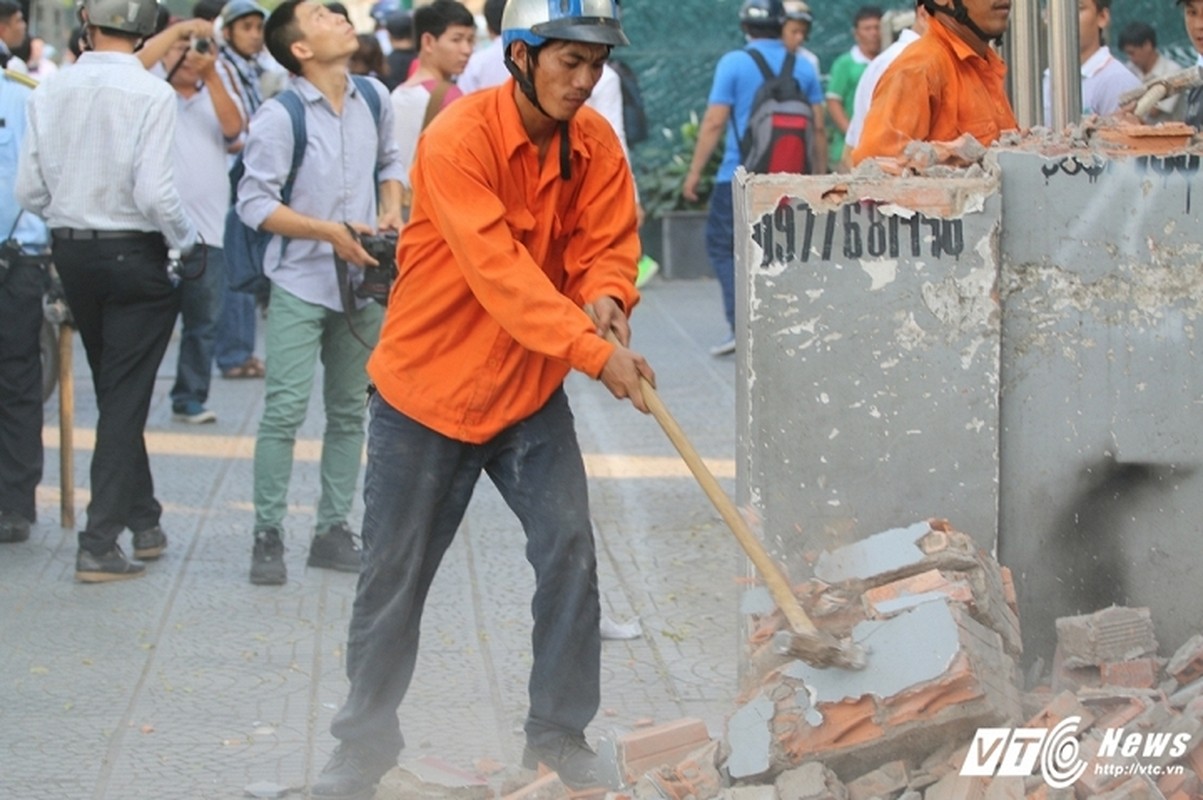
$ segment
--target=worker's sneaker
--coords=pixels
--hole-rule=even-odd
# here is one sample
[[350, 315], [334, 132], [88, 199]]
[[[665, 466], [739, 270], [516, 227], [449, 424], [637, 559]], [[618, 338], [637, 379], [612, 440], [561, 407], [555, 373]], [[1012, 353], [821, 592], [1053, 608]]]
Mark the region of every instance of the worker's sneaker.
[[213, 423], [217, 421], [217, 417], [214, 412], [205, 408], [203, 404], [195, 401], [190, 401], [182, 405], [173, 408], [173, 416], [175, 420], [191, 424], [200, 424]]
[[17, 543], [27, 541], [30, 535], [32, 524], [29, 520], [18, 514], [9, 512], [0, 512], [0, 543]]
[[134, 532], [133, 536], [134, 558], [141, 560], [153, 560], [159, 558], [167, 547], [167, 537], [158, 524], [146, 530]]
[[284, 548], [279, 529], [271, 526], [264, 526], [254, 530], [254, 541], [250, 574], [250, 583], [258, 585], [283, 585], [287, 579], [286, 567], [283, 560]]
[[139, 577], [144, 573], [145, 566], [137, 561], [129, 561], [119, 546], [115, 545], [110, 551], [101, 555], [94, 555], [81, 547], [77, 552], [75, 577], [77, 581], [87, 583], [109, 582]]
[[358, 538], [344, 521], [330, 526], [323, 532], [317, 533], [311, 543], [307, 563], [308, 567], [324, 568], [347, 572], [358, 573], [361, 565], [361, 549], [356, 540]]
[[523, 766], [528, 769], [536, 769], [541, 765], [557, 773], [561, 781], [571, 789], [584, 789], [601, 787], [605, 784], [601, 777], [600, 765], [597, 755], [588, 745], [583, 736], [574, 736], [562, 733], [538, 744], [527, 743], [523, 756]]
[[729, 355], [734, 353], [736, 349], [736, 340], [733, 332], [729, 337], [710, 348], [709, 352], [711, 356], [719, 357]]
[[374, 797], [377, 785], [385, 773], [395, 765], [396, 758], [388, 759], [367, 751], [363, 748], [348, 744], [339, 744], [315, 782], [310, 788], [309, 798], [325, 800], [370, 800]]

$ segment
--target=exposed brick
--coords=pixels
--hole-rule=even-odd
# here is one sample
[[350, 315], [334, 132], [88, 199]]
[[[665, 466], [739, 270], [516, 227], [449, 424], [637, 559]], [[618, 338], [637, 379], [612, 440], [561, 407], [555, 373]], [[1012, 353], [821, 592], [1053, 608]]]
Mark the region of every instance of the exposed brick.
[[1057, 645], [1054, 654], [1052, 666], [1052, 690], [1057, 693], [1068, 691], [1076, 693], [1086, 688], [1098, 687], [1101, 683], [1098, 667], [1090, 666], [1074, 668], [1067, 666], [1065, 655], [1061, 645]]
[[1018, 617], [1019, 612], [1018, 605], [1017, 594], [1014, 582], [1013, 574], [1009, 567], [1004, 566], [1000, 566], [1000, 576], [1003, 586], [1004, 601]]
[[1065, 719], [1075, 716], [1081, 718], [1079, 730], [1084, 730], [1090, 727], [1094, 722], [1095, 716], [1080, 700], [1073, 692], [1065, 691], [1056, 695], [1035, 715], [1028, 720], [1025, 727], [1031, 727], [1052, 728]]
[[1019, 777], [996, 777], [989, 782], [983, 800], [1024, 800], [1025, 796], [1024, 780]]
[[1114, 606], [1091, 614], [1057, 619], [1056, 626], [1059, 646], [1063, 651], [1064, 666], [1071, 669], [1089, 666], [1098, 666], [1106, 662], [1132, 659], [1156, 654], [1157, 646], [1151, 614], [1149, 608], [1132, 608]]
[[1170, 659], [1166, 667], [1166, 672], [1176, 679], [1180, 685], [1184, 685], [1203, 677], [1203, 634], [1196, 634], [1186, 641], [1174, 654]]
[[934, 784], [928, 787], [924, 793], [925, 800], [985, 800], [989, 780], [981, 777], [962, 776], [954, 771], [947, 774]]
[[690, 753], [674, 766], [662, 767], [647, 773], [644, 777], [650, 779], [664, 797], [670, 800], [710, 800], [720, 794], [723, 784], [723, 779], [716, 765], [716, 761], [719, 745], [718, 741], [713, 741]]
[[1192, 800], [1199, 794], [1200, 786], [1200, 781], [1197, 775], [1189, 771], [1164, 775], [1157, 782], [1158, 787], [1162, 794], [1169, 800]]
[[784, 772], [777, 777], [775, 785], [779, 796], [791, 800], [847, 800], [849, 796], [847, 789], [832, 770], [817, 762], [813, 762]]
[[1099, 666], [1102, 685], [1107, 686], [1137, 688], [1154, 688], [1157, 684], [1161, 666], [1160, 661], [1152, 656], [1130, 660], [1114, 662], [1105, 662]]
[[[782, 670], [779, 680], [788, 684], [793, 691], [777, 701], [773, 729], [776, 745], [773, 761], [778, 770], [816, 759], [843, 775], [859, 775], [893, 760], [919, 760], [945, 742], [967, 740], [978, 727], [1015, 723], [1020, 717], [1019, 695], [1014, 683], [1014, 662], [1005, 655], [1000, 637], [955, 606], [935, 600], [884, 622], [875, 622], [874, 648], [866, 669], [852, 677], [837, 671], [824, 672], [797, 663]], [[917, 660], [916, 636], [924, 636], [932, 648]]]
[[703, 720], [692, 718], [685, 718], [675, 721], [634, 731], [619, 738], [617, 751], [619, 775], [625, 785], [633, 784], [645, 773], [662, 766], [671, 766], [709, 742], [710, 736]]
[[899, 760], [891, 762], [846, 784], [848, 792], [849, 800], [867, 800], [892, 796], [908, 786], [910, 779], [910, 773], [907, 762]]
[[1149, 778], [1142, 776], [1137, 776], [1128, 779], [1113, 789], [1100, 795], [1096, 795], [1096, 800], [1165, 800], [1164, 796]]
[[765, 785], [761, 786], [739, 787], [729, 788], [724, 796], [724, 800], [781, 800], [775, 787], [771, 785]]

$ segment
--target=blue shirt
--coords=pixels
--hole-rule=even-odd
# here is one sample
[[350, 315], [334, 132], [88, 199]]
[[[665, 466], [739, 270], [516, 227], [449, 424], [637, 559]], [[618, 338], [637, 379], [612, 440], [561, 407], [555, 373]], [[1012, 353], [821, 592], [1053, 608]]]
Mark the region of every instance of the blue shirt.
[[26, 102], [33, 90], [21, 79], [6, 72], [0, 82], [0, 241], [7, 240], [11, 232], [16, 241], [22, 245], [27, 254], [42, 253], [49, 245], [48, 231], [44, 221], [28, 211], [23, 214], [14, 194], [21, 142], [25, 132], [26, 118]]
[[[741, 49], [726, 53], [718, 62], [708, 104], [729, 106], [738, 136], [733, 136], [730, 122], [726, 128], [724, 156], [716, 177], [716, 182], [730, 182], [741, 160], [739, 142], [747, 126], [756, 92], [764, 82], [764, 78], [752, 57]], [[806, 58], [796, 58], [794, 73], [801, 89], [814, 107], [816, 114], [824, 113], [824, 96], [817, 73]], [[775, 74], [781, 70], [786, 54], [785, 48], [780, 39], [755, 39], [747, 45], [760, 51]]]
[[[386, 88], [376, 80], [371, 81], [380, 98], [381, 116], [378, 128], [367, 103], [348, 76], [347, 93], [340, 116], [315, 85], [298, 76], [289, 85], [304, 100], [307, 143], [303, 160], [296, 176], [289, 205], [298, 214], [323, 220], [358, 222], [375, 227], [377, 214], [375, 172], [378, 182], [403, 180], [404, 174], [394, 136], [393, 112]], [[287, 109], [281, 103], [267, 101], [258, 109], [250, 125], [243, 157], [245, 172], [238, 188], [237, 213], [245, 224], [256, 229], [281, 206], [281, 193], [292, 159], [292, 126]], [[342, 310], [332, 246], [329, 242], [307, 239], [290, 239], [281, 259], [280, 236], [272, 236], [264, 258], [264, 272], [271, 281], [304, 301], [338, 311]], [[348, 265], [357, 280], [361, 273], [359, 267]]]

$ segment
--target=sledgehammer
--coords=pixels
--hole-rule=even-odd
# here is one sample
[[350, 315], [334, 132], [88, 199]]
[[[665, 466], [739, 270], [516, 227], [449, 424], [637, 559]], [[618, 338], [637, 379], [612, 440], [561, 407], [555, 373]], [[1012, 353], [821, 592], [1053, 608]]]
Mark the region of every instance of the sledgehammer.
[[1142, 118], [1150, 112], [1154, 106], [1168, 96], [1184, 92], [1199, 86], [1203, 86], [1203, 66], [1194, 66], [1146, 83], [1142, 87], [1125, 92], [1118, 100], [1121, 107], [1136, 101], [1135, 115]]
[[[752, 532], [734, 504], [723, 490], [675, 419], [650, 383], [641, 377], [640, 384], [643, 397], [652, 414], [682, 457], [702, 489], [720, 514], [763, 579], [772, 597], [783, 613], [791, 630], [775, 641], [778, 651], [821, 668], [834, 666], [859, 670], [865, 666], [865, 654], [862, 648], [849, 640], [842, 641], [816, 627], [799, 603], [779, 565], [771, 558], [760, 541]], [[613, 344], [619, 344], [612, 331], [605, 337]]]

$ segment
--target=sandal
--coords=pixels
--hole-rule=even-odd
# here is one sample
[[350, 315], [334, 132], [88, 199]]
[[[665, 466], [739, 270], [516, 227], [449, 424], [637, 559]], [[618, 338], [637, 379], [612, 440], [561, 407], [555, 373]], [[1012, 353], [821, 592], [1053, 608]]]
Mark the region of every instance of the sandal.
[[265, 365], [254, 356], [250, 356], [243, 364], [223, 371], [222, 374], [223, 378], [230, 379], [263, 378], [265, 375]]

